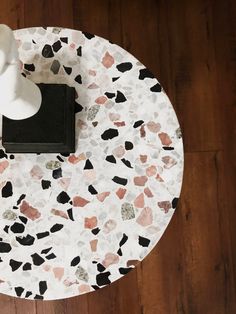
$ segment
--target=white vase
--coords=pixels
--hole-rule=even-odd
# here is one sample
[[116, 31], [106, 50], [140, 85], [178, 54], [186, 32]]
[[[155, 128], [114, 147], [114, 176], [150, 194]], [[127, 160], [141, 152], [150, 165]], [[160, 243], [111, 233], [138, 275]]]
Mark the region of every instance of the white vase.
[[[28, 118], [37, 113], [41, 105], [42, 99], [41, 93], [37, 85], [28, 79], [22, 76], [20, 72], [19, 65], [18, 49], [17, 48], [13, 32], [9, 27], [3, 24], [0, 24], [0, 115], [3, 115], [11, 119], [19, 120]], [[2, 129], [1, 124], [0, 125], [0, 137]], [[2, 120], [1, 116], [0, 120]]]

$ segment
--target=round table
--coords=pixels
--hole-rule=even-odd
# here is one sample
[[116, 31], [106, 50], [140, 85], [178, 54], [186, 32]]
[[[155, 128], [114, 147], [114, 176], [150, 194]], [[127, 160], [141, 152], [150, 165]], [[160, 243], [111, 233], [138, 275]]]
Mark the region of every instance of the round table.
[[57, 299], [70, 297], [96, 290], [113, 282], [126, 274], [154, 248], [166, 228], [176, 207], [181, 187], [183, 171], [183, 146], [179, 124], [172, 106], [161, 86], [150, 71], [128, 52], [104, 39], [81, 31], [49, 27], [45, 28], [38, 27], [16, 30], [15, 35], [19, 49], [22, 73], [36, 83], [64, 83], [76, 88], [76, 152], [72, 154], [6, 154], [1, 145], [0, 154], [0, 292], [13, 296], [30, 299]]

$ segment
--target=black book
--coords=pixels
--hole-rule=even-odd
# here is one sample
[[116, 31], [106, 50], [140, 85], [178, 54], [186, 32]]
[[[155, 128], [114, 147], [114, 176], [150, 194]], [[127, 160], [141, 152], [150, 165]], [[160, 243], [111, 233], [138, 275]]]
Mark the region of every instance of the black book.
[[75, 101], [75, 91], [73, 87], [69, 87], [64, 84], [37, 84], [41, 90], [42, 96], [42, 103], [38, 112], [33, 116], [29, 118], [21, 120], [14, 120], [4, 117], [3, 118], [2, 139], [2, 143], [7, 153], [70, 153], [75, 152], [75, 111], [74, 107]]

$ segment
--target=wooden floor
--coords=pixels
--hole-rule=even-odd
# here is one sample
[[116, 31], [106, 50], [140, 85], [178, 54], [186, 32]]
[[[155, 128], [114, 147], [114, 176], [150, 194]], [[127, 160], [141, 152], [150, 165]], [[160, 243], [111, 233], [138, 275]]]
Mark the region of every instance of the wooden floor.
[[5, 23], [14, 29], [32, 26], [60, 26], [84, 30], [102, 36], [120, 45], [133, 54], [157, 76], [170, 98], [177, 113], [184, 134], [185, 162], [184, 182], [179, 205], [174, 216], [163, 237], [151, 254], [133, 271], [119, 281], [95, 293], [60, 301], [28, 301], [0, 295], [0, 314], [7, 314], [167, 314], [236, 314], [236, 76], [236, 0], [109, 0], [0, 0], [0, 22]]

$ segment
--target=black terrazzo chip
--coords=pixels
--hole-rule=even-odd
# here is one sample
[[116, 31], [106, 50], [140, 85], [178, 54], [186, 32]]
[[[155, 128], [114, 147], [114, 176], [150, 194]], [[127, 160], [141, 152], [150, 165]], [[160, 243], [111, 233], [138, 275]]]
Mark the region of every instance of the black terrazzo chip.
[[119, 248], [119, 250], [117, 252], [118, 255], [121, 256], [123, 255], [122, 252], [121, 248]]
[[170, 150], [174, 150], [174, 147], [163, 146], [162, 148], [165, 150], [170, 151]]
[[63, 66], [66, 73], [69, 75], [72, 73], [72, 68], [70, 67]]
[[[0, 253], [7, 253], [11, 251], [11, 249], [12, 249], [10, 244], [5, 242], [2, 242], [1, 240], [0, 245]], [[6, 232], [5, 229], [4, 231]]]
[[18, 207], [17, 206], [13, 206], [13, 209], [18, 209]]
[[51, 46], [47, 44], [46, 44], [43, 49], [42, 52], [43, 57], [48, 58], [50, 58], [54, 56], [54, 54]]
[[52, 172], [52, 177], [55, 179], [61, 178], [62, 176], [62, 169], [60, 168], [56, 169], [55, 168]]
[[62, 47], [61, 42], [60, 40], [56, 41], [52, 46], [52, 47], [54, 51], [54, 52], [58, 52], [61, 48]]
[[133, 148], [133, 143], [129, 141], [125, 141], [125, 149], [128, 150], [132, 150]]
[[19, 216], [18, 218], [25, 224], [27, 223], [28, 219], [27, 218], [23, 216]]
[[117, 103], [121, 103], [126, 101], [127, 100], [123, 93], [119, 91], [117, 91], [117, 95], [115, 99], [116, 104]]
[[36, 294], [34, 298], [36, 300], [43, 300], [43, 296], [39, 295]]
[[11, 157], [9, 158], [13, 160], [15, 158], [13, 154], [12, 153], [9, 157]]
[[96, 281], [98, 286], [102, 286], [110, 284], [111, 282], [108, 277], [112, 274], [109, 272], [105, 272], [98, 274], [96, 277]]
[[63, 160], [58, 154], [57, 158], [59, 161], [64, 162], [64, 158]]
[[107, 156], [106, 157], [106, 161], [110, 162], [111, 163], [116, 163], [116, 160], [114, 156], [113, 155], [109, 155]]
[[112, 80], [114, 82], [120, 78], [121, 77], [113, 77]]
[[75, 266], [79, 264], [80, 262], [80, 258], [81, 257], [77, 256], [71, 261], [71, 266]]
[[73, 214], [73, 209], [71, 208], [67, 210], [68, 215], [70, 219], [70, 220], [74, 221]]
[[133, 126], [133, 128], [137, 128], [143, 124], [145, 122], [143, 120], [139, 120], [135, 122]]
[[146, 78], [154, 78], [154, 75], [146, 68], [144, 69], [140, 69], [139, 74], [139, 78], [140, 80], [144, 80]]
[[95, 37], [96, 36], [87, 32], [82, 32], [84, 36], [88, 39], [91, 39]]
[[24, 271], [31, 270], [32, 268], [32, 267], [31, 263], [28, 263], [28, 262], [24, 264], [22, 268], [23, 268]]
[[42, 295], [46, 292], [47, 288], [47, 282], [45, 281], [40, 281], [39, 284], [39, 293]]
[[17, 201], [17, 205], [19, 205], [21, 202], [26, 196], [26, 194], [22, 194]]
[[120, 241], [119, 245], [120, 247], [124, 245], [128, 239], [128, 236], [125, 234], [123, 234], [123, 236], [121, 240]]
[[91, 185], [88, 186], [88, 191], [93, 195], [94, 195], [98, 194], [97, 190]]
[[102, 264], [98, 263], [97, 266], [97, 270], [100, 272], [102, 272], [106, 269]]
[[61, 42], [68, 43], [68, 37], [62, 37], [60, 38]]
[[12, 269], [12, 272], [16, 271], [23, 263], [12, 259], [10, 259], [9, 264]]
[[53, 253], [52, 253], [48, 255], [47, 254], [46, 259], [50, 260], [56, 258], [56, 255]]
[[113, 138], [118, 136], [119, 134], [118, 130], [116, 129], [109, 128], [108, 130], [104, 131], [102, 135], [101, 136], [102, 139], [104, 140], [108, 140], [113, 139]]
[[131, 271], [133, 268], [121, 268], [123, 267], [119, 268], [119, 270], [120, 274], [124, 275]]
[[17, 296], [20, 297], [24, 291], [24, 288], [20, 287], [15, 287], [15, 291]]
[[76, 101], [75, 104], [75, 113], [81, 112], [83, 109], [82, 105], [77, 103]]
[[124, 158], [122, 158], [121, 161], [129, 168], [133, 168], [129, 160], [128, 160]]
[[33, 64], [24, 64], [24, 68], [29, 71], [33, 71], [31, 72], [35, 71], [35, 65]]
[[172, 207], [174, 210], [177, 206], [179, 198], [174, 198], [172, 201]]
[[34, 265], [39, 266], [44, 263], [45, 260], [39, 255], [36, 253], [35, 253], [31, 255], [32, 259]]
[[26, 235], [28, 236], [22, 237], [16, 237], [16, 241], [20, 243], [20, 244], [24, 246], [28, 246], [33, 245], [33, 244], [35, 240], [36, 239], [32, 236], [28, 234]]
[[42, 187], [44, 190], [50, 188], [51, 186], [51, 181], [47, 180], [42, 180], [41, 183]]
[[156, 84], [149, 89], [153, 92], [161, 92], [161, 85], [158, 83]]
[[95, 290], [99, 290], [100, 288], [99, 287], [95, 285], [91, 285], [91, 287]]
[[121, 63], [115, 67], [119, 70], [119, 71], [123, 73], [124, 72], [131, 70], [133, 66], [131, 62], [123, 62], [125, 63]]
[[89, 159], [87, 159], [85, 163], [84, 170], [93, 169], [93, 166]]
[[150, 243], [150, 240], [144, 237], [140, 236], [139, 237], [139, 245], [143, 246], [144, 247], [148, 247]]
[[49, 236], [50, 233], [47, 231], [39, 233], [36, 234], [37, 238], [37, 239], [41, 239], [45, 237]]
[[[4, 232], [8, 233], [9, 229], [9, 227], [11, 226], [7, 225], [3, 228]], [[1, 253], [1, 248], [0, 251]], [[1, 243], [0, 245], [1, 247]]]
[[32, 292], [28, 291], [27, 290], [25, 297], [26, 298], [27, 298], [32, 295]]
[[50, 248], [44, 249], [41, 251], [41, 254], [47, 254], [52, 248], [51, 246]]
[[91, 232], [95, 235], [97, 235], [100, 231], [100, 229], [98, 228], [94, 228], [96, 229], [92, 229]]
[[82, 84], [82, 78], [80, 74], [75, 77], [75, 81], [79, 84]]
[[8, 158], [7, 154], [4, 154], [6, 153], [2, 150], [4, 149], [0, 149], [0, 159], [4, 158]]
[[111, 98], [115, 97], [115, 93], [104, 92], [106, 93], [104, 94], [108, 97], [107, 98], [111, 99]]
[[15, 222], [10, 228], [13, 233], [23, 233], [25, 229], [25, 226], [21, 223]]
[[59, 204], [60, 203], [64, 204], [69, 202], [70, 200], [70, 198], [68, 194], [64, 191], [63, 191], [57, 196], [57, 200]]
[[51, 233], [53, 233], [57, 232], [63, 228], [65, 226], [61, 224], [56, 224], [52, 226], [50, 230]]
[[7, 181], [7, 183], [5, 185], [2, 189], [2, 196], [3, 198], [7, 198], [13, 195], [12, 187], [12, 183], [9, 181]]
[[117, 176], [114, 176], [112, 180], [116, 183], [122, 185], [126, 186], [125, 185], [127, 184], [128, 180], [126, 178], [122, 178]]
[[82, 55], [82, 47], [81, 46], [77, 48], [77, 56], [81, 57]]

